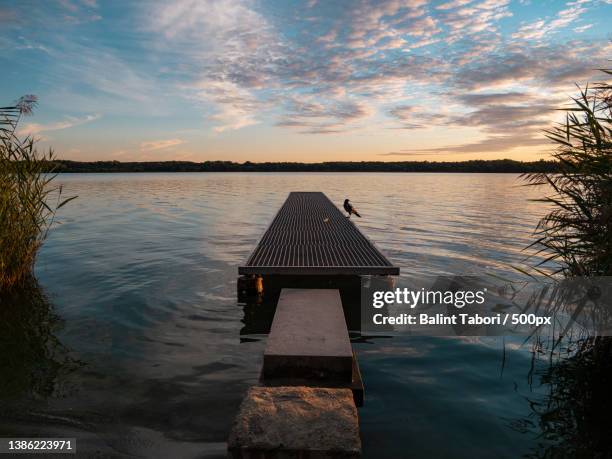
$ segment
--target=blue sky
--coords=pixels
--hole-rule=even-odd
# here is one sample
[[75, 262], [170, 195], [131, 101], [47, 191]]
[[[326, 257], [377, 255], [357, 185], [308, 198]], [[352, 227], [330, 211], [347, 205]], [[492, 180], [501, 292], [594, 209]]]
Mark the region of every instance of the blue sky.
[[574, 81], [583, 84], [598, 77], [595, 68], [609, 67], [612, 56], [612, 0], [541, 1], [479, 0], [300, 1], [192, 0], [135, 2], [92, 0], [0, 1], [0, 25], [1, 105], [9, 104], [23, 94], [37, 94], [40, 103], [33, 117], [23, 120], [20, 133], [35, 135], [44, 147], [53, 146], [59, 157], [78, 160], [272, 160], [295, 161], [349, 160], [459, 160], [481, 158], [535, 159], [545, 157], [551, 149], [541, 132], [561, 115], [553, 109], [562, 106], [575, 91]]

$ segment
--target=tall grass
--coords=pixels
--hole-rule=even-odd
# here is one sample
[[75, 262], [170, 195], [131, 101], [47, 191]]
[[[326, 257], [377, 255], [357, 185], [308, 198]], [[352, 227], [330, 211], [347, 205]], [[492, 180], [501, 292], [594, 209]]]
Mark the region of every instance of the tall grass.
[[53, 152], [39, 153], [36, 148], [36, 140], [31, 136], [21, 139], [16, 135], [18, 123], [23, 116], [31, 114], [36, 104], [36, 96], [24, 96], [12, 106], [0, 108], [0, 291], [5, 291], [24, 284], [32, 275], [36, 255], [46, 237], [57, 210], [73, 198], [61, 200], [62, 188], [53, 186], [54, 174], [52, 168]]
[[[591, 87], [579, 88], [579, 96], [574, 98], [571, 107], [562, 109], [567, 112], [565, 122], [546, 131], [547, 135], [558, 147], [553, 156], [560, 164], [560, 173], [533, 173], [524, 175], [530, 185], [549, 184], [553, 192], [540, 200], [551, 205], [553, 209], [540, 221], [536, 230], [537, 240], [531, 245], [537, 248], [537, 253], [544, 255], [544, 260], [535, 267], [539, 270], [546, 263], [552, 261], [559, 267], [551, 273], [569, 276], [601, 276], [612, 275], [612, 86], [605, 81]], [[612, 74], [612, 70], [601, 70], [608, 77]]]
[[[608, 82], [602, 82], [589, 87], [579, 88], [579, 95], [573, 99], [571, 107], [563, 109], [566, 113], [566, 121], [547, 131], [547, 136], [558, 145], [553, 157], [560, 163], [560, 172], [553, 174], [546, 173], [524, 174], [529, 185], [549, 185], [553, 191], [540, 200], [550, 205], [552, 210], [540, 220], [536, 230], [537, 238], [532, 245], [544, 259], [533, 269], [552, 278], [612, 276], [612, 85]], [[550, 394], [540, 400], [529, 400], [530, 406], [537, 417], [540, 437], [553, 443], [534, 452], [533, 457], [610, 457], [610, 445], [612, 398], [609, 391], [609, 382], [612, 375], [612, 336], [581, 336], [576, 339], [569, 335], [565, 341], [566, 351], [562, 359], [553, 364], [552, 353], [558, 346], [560, 339], [555, 341], [550, 350], [550, 367], [541, 374], [541, 382], [550, 386]], [[609, 316], [610, 297], [602, 298], [600, 311], [589, 311], [588, 315], [595, 320], [600, 316]], [[544, 353], [544, 343], [538, 340], [534, 347], [534, 353]], [[584, 302], [571, 312], [574, 318], [581, 312]], [[542, 310], [550, 314], [552, 301]], [[603, 73], [608, 80], [612, 70], [604, 69]], [[544, 268], [549, 261], [556, 267], [551, 269]]]

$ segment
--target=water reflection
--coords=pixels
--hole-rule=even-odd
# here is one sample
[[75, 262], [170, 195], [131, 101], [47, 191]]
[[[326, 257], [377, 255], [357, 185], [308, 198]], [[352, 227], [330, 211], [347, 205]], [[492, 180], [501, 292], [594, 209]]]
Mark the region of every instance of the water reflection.
[[243, 303], [243, 317], [242, 321], [244, 325], [240, 331], [242, 341], [248, 340], [245, 335], [269, 334], [280, 292], [284, 288], [306, 288], [339, 289], [348, 329], [358, 333], [361, 329], [361, 278], [356, 276], [263, 276], [263, 292], [259, 295], [239, 296], [239, 302]]
[[543, 357], [548, 361], [548, 365], [541, 365], [534, 370], [532, 385], [547, 388], [547, 394], [537, 396], [532, 393], [524, 398], [531, 410], [528, 416], [515, 419], [510, 423], [513, 429], [524, 434], [538, 434], [538, 445], [525, 457], [542, 458], [587, 458], [607, 458], [612, 456], [612, 420], [610, 416], [612, 405], [609, 382], [612, 375], [612, 340], [608, 337], [603, 338], [591, 338], [568, 344], [564, 348], [563, 353], [554, 355], [547, 351], [540, 341], [534, 345], [534, 358]]
[[[550, 312], [571, 314], [572, 323], [565, 326], [558, 337], [552, 334], [534, 336], [532, 351], [534, 358], [545, 357], [549, 364], [535, 372], [535, 382], [549, 389], [545, 397], [526, 397], [532, 412], [529, 417], [517, 423], [525, 430], [539, 431], [542, 441], [530, 456], [539, 458], [574, 457], [605, 458], [612, 457], [612, 400], [609, 382], [612, 376], [612, 339], [610, 335], [610, 320], [612, 312], [610, 290], [610, 277], [596, 278], [576, 278], [566, 279], [554, 285], [548, 301], [542, 301], [538, 296], [534, 301], [534, 306]], [[584, 326], [576, 331], [576, 325]]]
[[[79, 437], [84, 450], [166, 457], [200, 457], [210, 447], [225, 455], [225, 439], [244, 391], [258, 380], [267, 329], [273, 316], [266, 304], [236, 305], [236, 267], [244, 262], [290, 190], [321, 190], [339, 205], [348, 196], [364, 216], [357, 224], [402, 270], [402, 279], [420, 279], [423, 275], [509, 273], [508, 266], [521, 260], [538, 218], [543, 214], [543, 204], [528, 200], [539, 196], [533, 188], [516, 187], [516, 176], [505, 174], [242, 174], [66, 174], [59, 177], [68, 192], [81, 198], [62, 209], [61, 222], [42, 248], [36, 267], [37, 275], [65, 324], [55, 335], [88, 364], [69, 376], [78, 389], [63, 399], [48, 400], [54, 421], [28, 422], [19, 433], [58, 434], [57, 424], [88, 427], [67, 432]], [[524, 347], [509, 353], [503, 379], [499, 375], [501, 342], [423, 337], [362, 338], [353, 339], [366, 385], [366, 402], [361, 417], [366, 457], [401, 457], [407, 443], [417, 456], [516, 457], [533, 444], [498, 420], [501, 415], [516, 418], [527, 414], [523, 396], [512, 391], [515, 380], [522, 388], [530, 357]], [[0, 415], [0, 429], [13, 421]], [[443, 437], [449, 441], [431, 441]]]
[[75, 369], [80, 363], [70, 357], [68, 350], [55, 335], [62, 325], [62, 321], [56, 314], [47, 297], [35, 280], [31, 280], [23, 289], [15, 292], [0, 294], [0, 377], [0, 399], [13, 400], [24, 398], [43, 399], [50, 396], [58, 396], [61, 389], [60, 378]]
[[220, 374], [242, 370], [238, 365], [227, 362], [202, 363], [190, 359], [190, 374], [172, 374], [157, 378], [104, 359], [90, 359], [87, 363], [73, 356], [73, 352], [60, 340], [66, 321], [59, 316], [43, 290], [34, 280], [23, 289], [0, 296], [0, 437], [71, 437], [77, 439], [77, 449], [83, 457], [182, 457], [215, 458], [225, 457], [225, 438], [242, 393], [251, 383], [244, 374], [228, 381], [217, 381]]

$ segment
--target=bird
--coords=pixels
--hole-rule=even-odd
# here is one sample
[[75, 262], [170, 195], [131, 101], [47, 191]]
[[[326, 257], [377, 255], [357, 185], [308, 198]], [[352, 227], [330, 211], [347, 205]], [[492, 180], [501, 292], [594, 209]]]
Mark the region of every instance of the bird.
[[355, 209], [349, 201], [349, 199], [345, 199], [343, 207], [348, 214], [348, 217], [346, 218], [350, 218], [351, 214], [355, 214], [357, 217], [361, 218], [361, 216]]

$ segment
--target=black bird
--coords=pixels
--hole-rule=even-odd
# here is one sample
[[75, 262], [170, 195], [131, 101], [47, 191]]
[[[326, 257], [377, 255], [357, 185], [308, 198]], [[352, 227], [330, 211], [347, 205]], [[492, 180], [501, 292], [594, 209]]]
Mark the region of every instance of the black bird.
[[349, 199], [345, 199], [343, 207], [348, 214], [348, 217], [346, 218], [350, 218], [351, 214], [355, 214], [357, 217], [361, 218], [361, 216], [355, 209], [349, 201]]

